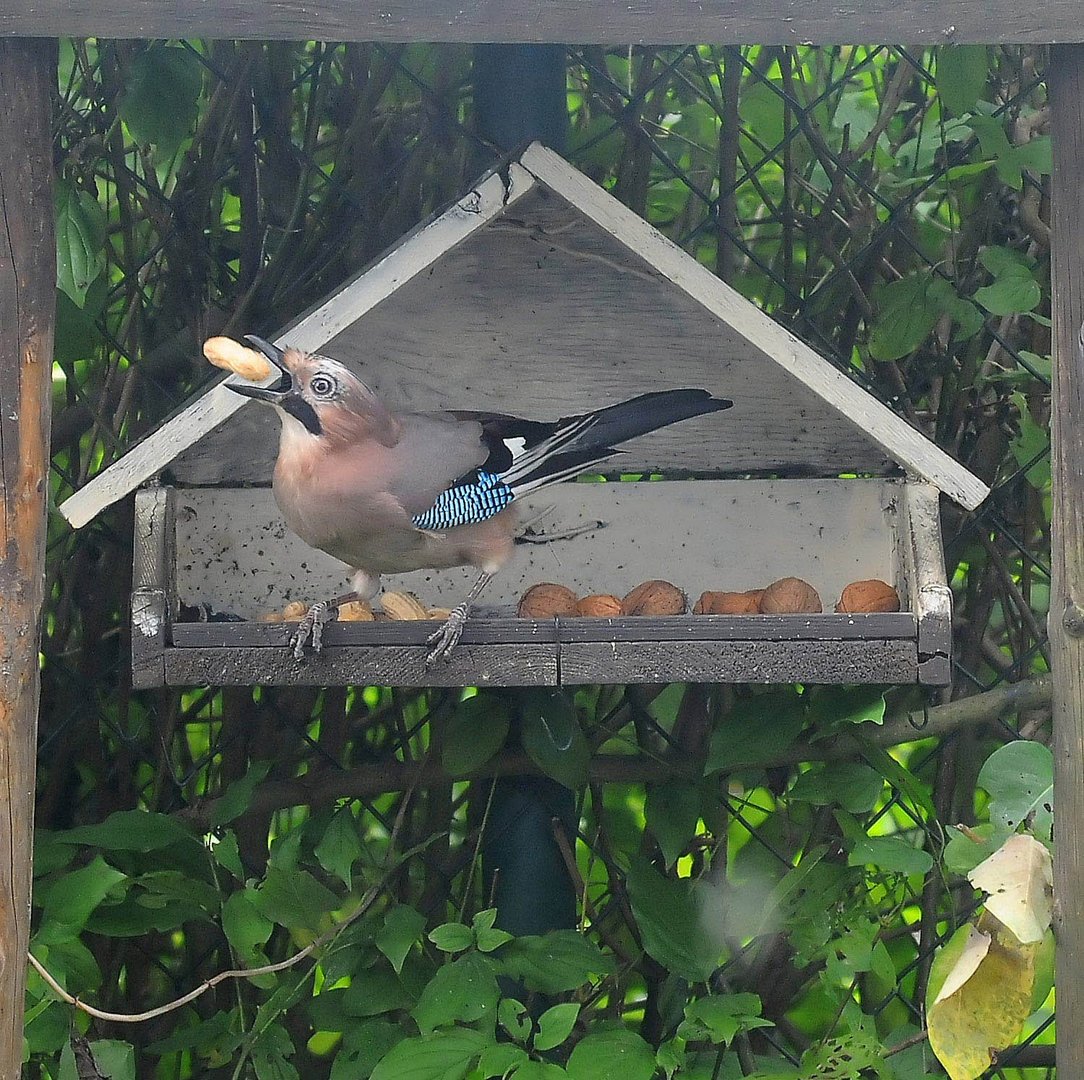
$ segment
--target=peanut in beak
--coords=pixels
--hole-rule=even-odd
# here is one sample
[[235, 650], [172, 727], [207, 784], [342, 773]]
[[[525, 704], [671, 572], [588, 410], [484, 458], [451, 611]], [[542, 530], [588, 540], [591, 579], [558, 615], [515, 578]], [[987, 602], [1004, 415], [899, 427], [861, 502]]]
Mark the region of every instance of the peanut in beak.
[[262, 354], [227, 337], [219, 336], [207, 339], [203, 344], [204, 357], [212, 364], [222, 369], [230, 371], [251, 382], [260, 382], [271, 376], [273, 372], [272, 366]]

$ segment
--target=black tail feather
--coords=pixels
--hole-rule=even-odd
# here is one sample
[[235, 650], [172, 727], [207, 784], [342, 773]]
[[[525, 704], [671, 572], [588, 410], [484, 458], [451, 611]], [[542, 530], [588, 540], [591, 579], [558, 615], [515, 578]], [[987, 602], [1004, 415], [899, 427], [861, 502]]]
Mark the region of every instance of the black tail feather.
[[564, 418], [552, 424], [526, 423], [515, 429], [510, 422], [501, 434], [501, 439], [522, 438], [525, 446], [500, 472], [517, 496], [574, 476], [620, 452], [616, 447], [621, 443], [683, 420], [729, 408], [733, 403], [726, 399], [715, 399], [704, 389], [677, 389], [644, 394], [594, 412]]

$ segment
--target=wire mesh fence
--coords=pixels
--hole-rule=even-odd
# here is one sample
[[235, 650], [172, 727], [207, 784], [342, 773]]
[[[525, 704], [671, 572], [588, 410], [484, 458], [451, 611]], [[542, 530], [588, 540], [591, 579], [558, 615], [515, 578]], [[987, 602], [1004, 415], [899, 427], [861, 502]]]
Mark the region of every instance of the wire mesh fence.
[[[567, 847], [583, 920], [618, 959], [619, 973], [591, 1003], [602, 1015], [638, 1022], [649, 1043], [663, 1040], [672, 981], [638, 950], [647, 944], [629, 898], [630, 859], [647, 856], [662, 872], [707, 883], [720, 908], [725, 963], [710, 976], [716, 989], [756, 991], [773, 1026], [749, 1033], [715, 1063], [713, 1076], [749, 1075], [759, 1059], [805, 1069], [802, 1075], [856, 1077], [888, 1045], [900, 1076], [937, 1074], [917, 1035], [934, 951], [976, 908], [974, 893], [938, 873], [871, 874], [844, 858], [846, 824], [795, 786], [828, 761], [863, 763], [880, 777], [874, 800], [849, 816], [867, 836], [896, 835], [940, 853], [950, 825], [978, 820], [977, 772], [999, 742], [1049, 737], [1049, 709], [1040, 698], [927, 738], [921, 726], [931, 707], [1047, 672], [1045, 617], [1049, 594], [1049, 145], [1040, 53], [1022, 49], [579, 48], [568, 53], [569, 160], [990, 483], [994, 493], [975, 514], [943, 507], [947, 561], [955, 599], [955, 685], [935, 702], [911, 687], [869, 694], [831, 688], [591, 688], [571, 701], [596, 758]], [[199, 345], [211, 333], [270, 332], [310, 305], [455, 196], [502, 153], [474, 133], [470, 50], [461, 47], [259, 43], [149, 44], [97, 41], [64, 45], [57, 105], [58, 220], [62, 253], [54, 391], [53, 496], [58, 501], [119, 456], [206, 381]], [[425, 847], [388, 893], [434, 920], [484, 904], [474, 867], [488, 784], [452, 784], [437, 769], [443, 726], [463, 706], [461, 691], [274, 688], [131, 693], [127, 671], [131, 508], [120, 506], [76, 534], [51, 521], [40, 743], [38, 824], [48, 835], [140, 806], [233, 838], [242, 880], [266, 874], [270, 838], [319, 835], [336, 806], [348, 806], [367, 846]], [[68, 958], [68, 982], [112, 1008], [167, 999], [230, 965], [229, 941], [195, 918], [182, 933], [151, 919], [114, 926], [101, 914], [86, 927], [95, 978]], [[723, 723], [741, 719], [770, 728], [750, 759], [712, 769], [679, 841], [658, 808], [679, 787], [677, 759], [711, 760]], [[1053, 1013], [1046, 1007], [997, 1069], [1046, 1068]], [[30, 1046], [40, 1076], [68, 1034], [55, 1009], [31, 1010]], [[913, 736], [855, 747], [840, 731], [855, 720], [880, 715], [914, 724]], [[338, 1075], [312, 1042], [304, 1013], [288, 1008], [284, 1022], [308, 1076]], [[189, 1026], [259, 1001], [257, 988], [194, 1005]], [[145, 1063], [174, 1028], [160, 1021], [134, 1041]], [[773, 890], [799, 866], [810, 880], [784, 901]], [[205, 1053], [201, 1074], [188, 1058], [167, 1075], [221, 1075]], [[849, 948], [880, 957], [890, 971], [846, 961]], [[222, 807], [240, 789], [253, 801], [233, 818]], [[757, 910], [766, 895], [778, 898], [774, 919]], [[46, 889], [53, 862], [38, 860]], [[266, 955], [289, 950], [275, 937]]]

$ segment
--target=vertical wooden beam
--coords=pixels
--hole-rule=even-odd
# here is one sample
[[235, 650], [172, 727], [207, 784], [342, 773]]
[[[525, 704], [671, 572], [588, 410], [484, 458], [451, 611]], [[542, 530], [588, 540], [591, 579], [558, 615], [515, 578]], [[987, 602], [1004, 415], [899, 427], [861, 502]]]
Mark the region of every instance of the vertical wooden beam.
[[1049, 619], [1053, 673], [1053, 717], [1055, 768], [1055, 864], [1057, 1007], [1057, 1064], [1059, 1077], [1084, 1077], [1084, 896], [1084, 701], [1084, 355], [1079, 342], [1084, 308], [1084, 45], [1054, 46], [1048, 76], [1053, 141], [1052, 222], [1053, 345], [1052, 434], [1053, 497], [1052, 563], [1053, 578]]
[[50, 91], [56, 77], [55, 42], [32, 39], [0, 39], [0, 502], [0, 849], [0, 1077], [21, 1075], [23, 1005], [29, 925], [36, 738], [39, 685], [39, 622], [43, 593], [55, 284], [50, 107]]

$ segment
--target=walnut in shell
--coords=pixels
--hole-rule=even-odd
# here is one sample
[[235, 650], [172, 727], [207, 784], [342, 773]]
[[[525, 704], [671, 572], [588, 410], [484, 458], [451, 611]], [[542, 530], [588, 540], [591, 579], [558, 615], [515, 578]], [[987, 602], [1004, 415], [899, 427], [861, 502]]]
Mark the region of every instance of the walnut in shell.
[[520, 599], [517, 612], [518, 617], [540, 619], [574, 615], [578, 597], [573, 591], [562, 585], [551, 583], [539, 583], [528, 589]]
[[642, 583], [625, 596], [622, 602], [622, 614], [629, 616], [662, 616], [683, 614], [686, 609], [686, 598], [684, 593], [673, 584], [660, 580], [650, 580]]
[[597, 594], [584, 597], [578, 601], [575, 613], [580, 616], [595, 617], [616, 617], [622, 614], [622, 602], [620, 598], [607, 594]]
[[339, 622], [367, 622], [375, 620], [373, 609], [366, 601], [356, 600], [341, 604], [338, 609], [337, 617]]
[[810, 584], [799, 578], [789, 577], [777, 581], [768, 586], [760, 599], [760, 612], [767, 614], [802, 613], [818, 613], [823, 610], [820, 598], [815, 589]]
[[753, 590], [745, 592], [704, 591], [693, 609], [693, 614], [757, 614], [759, 610], [759, 602], [762, 590]]
[[900, 610], [901, 605], [899, 596], [895, 588], [883, 581], [876, 579], [871, 579], [853, 582], [847, 585], [835, 607], [836, 612], [845, 613], [896, 612]]

